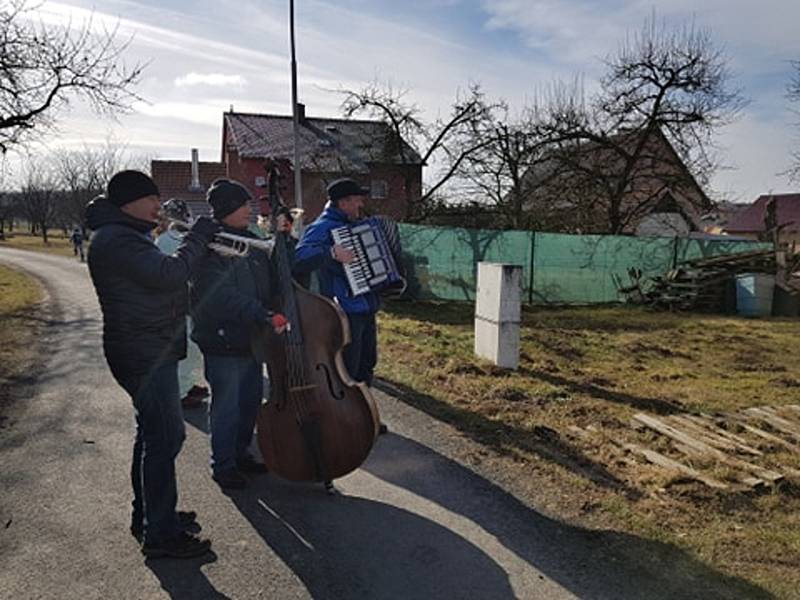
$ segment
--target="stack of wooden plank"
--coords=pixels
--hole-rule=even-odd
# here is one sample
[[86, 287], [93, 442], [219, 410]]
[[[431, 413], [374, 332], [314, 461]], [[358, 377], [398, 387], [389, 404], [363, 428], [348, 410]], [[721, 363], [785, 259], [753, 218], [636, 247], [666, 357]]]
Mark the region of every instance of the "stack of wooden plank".
[[594, 448], [602, 448], [605, 463], [609, 468], [621, 466], [636, 479], [636, 473], [642, 461], [675, 474], [680, 477], [695, 480], [717, 490], [738, 491], [779, 486], [787, 480], [795, 484], [800, 483], [800, 471], [797, 467], [796, 457], [800, 454], [800, 404], [753, 407], [739, 411], [712, 414], [700, 413], [679, 413], [668, 415], [634, 414], [630, 425], [641, 434], [621, 436], [618, 430], [611, 434], [592, 424], [582, 428], [572, 424], [566, 434]]
[[776, 274], [778, 267], [774, 250], [768, 250], [696, 259], [684, 262], [662, 276], [655, 277], [642, 284], [635, 270], [628, 271], [633, 285], [619, 288], [631, 302], [647, 304], [664, 309], [724, 313], [735, 311], [735, 299], [733, 287], [734, 276], [743, 273], [765, 273]]
[[[800, 447], [800, 405], [786, 405], [778, 407], [753, 407], [737, 413], [722, 413], [714, 415], [684, 413], [663, 417], [657, 417], [640, 413], [633, 417], [633, 427], [645, 427], [671, 440], [673, 448], [691, 462], [710, 463], [726, 467], [733, 483], [753, 488], [778, 485], [788, 478], [797, 481], [800, 476], [800, 471], [793, 467], [781, 464], [774, 454], [781, 451], [796, 455]], [[651, 463], [674, 470], [716, 488], [726, 488], [732, 482], [724, 482], [690, 464], [667, 457], [653, 450], [630, 444], [626, 449], [642, 456]]]

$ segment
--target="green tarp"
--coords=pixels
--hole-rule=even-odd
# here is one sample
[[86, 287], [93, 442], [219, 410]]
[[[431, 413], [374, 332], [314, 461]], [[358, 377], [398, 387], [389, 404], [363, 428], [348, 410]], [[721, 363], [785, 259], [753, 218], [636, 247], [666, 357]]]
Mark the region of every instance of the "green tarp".
[[400, 224], [400, 233], [411, 296], [419, 299], [474, 300], [477, 264], [482, 261], [515, 264], [523, 267], [523, 300], [530, 303], [581, 304], [603, 303], [620, 301], [615, 276], [625, 285], [630, 281], [627, 272], [629, 268], [641, 269], [645, 277], [662, 274], [678, 263], [695, 258], [750, 251], [771, 247], [764, 243], [720, 240], [699, 240], [673, 237], [585, 236], [519, 231], [506, 231], [429, 227]]

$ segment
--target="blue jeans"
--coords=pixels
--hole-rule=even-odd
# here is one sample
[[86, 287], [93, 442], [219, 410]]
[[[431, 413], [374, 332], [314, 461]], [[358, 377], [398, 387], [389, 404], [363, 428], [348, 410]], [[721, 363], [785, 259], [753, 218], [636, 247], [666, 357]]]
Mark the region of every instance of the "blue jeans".
[[132, 397], [135, 414], [136, 430], [133, 451], [131, 478], [134, 494], [132, 524], [134, 528], [144, 527], [145, 543], [156, 544], [175, 536], [180, 532], [176, 511], [177, 489], [175, 470], [175, 459], [179, 453], [185, 438], [185, 428], [178, 390], [177, 364], [173, 362], [156, 368], [145, 376], [119, 378], [121, 385]]
[[357, 381], [372, 385], [374, 369], [377, 363], [377, 334], [375, 313], [355, 314], [347, 314], [351, 332], [351, 343], [344, 350], [344, 362], [351, 377]]
[[215, 474], [236, 468], [236, 460], [245, 457], [252, 438], [256, 420], [263, 396], [263, 386], [262, 365], [250, 356], [229, 356], [206, 354], [204, 358], [205, 364], [205, 377], [211, 387], [211, 400], [208, 413], [211, 448], [210, 466]]

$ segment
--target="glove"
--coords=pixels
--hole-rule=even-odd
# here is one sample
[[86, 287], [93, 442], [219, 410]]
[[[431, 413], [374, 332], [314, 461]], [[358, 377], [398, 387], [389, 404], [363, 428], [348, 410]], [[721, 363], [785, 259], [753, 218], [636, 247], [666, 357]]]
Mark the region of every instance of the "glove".
[[288, 329], [289, 322], [287, 318], [283, 314], [279, 313], [275, 313], [270, 316], [270, 322], [273, 328], [278, 331], [285, 327]]
[[201, 216], [193, 223], [190, 229], [190, 232], [194, 233], [205, 240], [207, 243], [212, 241], [215, 235], [221, 231], [221, 225], [217, 222], [205, 216]]

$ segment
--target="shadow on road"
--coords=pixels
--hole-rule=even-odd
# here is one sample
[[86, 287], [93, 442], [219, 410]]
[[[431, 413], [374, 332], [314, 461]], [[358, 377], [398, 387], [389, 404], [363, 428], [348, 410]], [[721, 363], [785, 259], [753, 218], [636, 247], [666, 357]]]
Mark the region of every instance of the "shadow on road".
[[481, 549], [438, 523], [408, 510], [370, 499], [346, 496], [327, 496], [319, 484], [292, 484], [268, 475], [247, 491], [229, 495], [231, 500], [264, 539], [266, 543], [303, 582], [311, 596], [318, 600], [348, 598], [394, 598], [417, 599], [450, 598], [509, 598], [514, 596], [507, 574]]
[[[230, 499], [269, 546], [303, 582], [314, 599], [353, 598], [511, 598], [520, 596], [504, 567], [482, 549], [444, 525], [409, 510], [370, 499], [348, 496], [327, 496], [319, 484], [294, 484], [270, 475], [253, 480], [249, 489], [229, 494]], [[537, 513], [494, 484], [453, 461], [408, 438], [392, 434], [382, 437], [362, 469], [367, 473], [464, 518], [498, 542], [508, 555], [514, 556], [580, 598], [680, 598], [772, 598], [768, 592], [741, 579], [723, 575], [673, 546], [614, 531], [594, 531], [568, 525]], [[534, 572], [519, 575], [535, 588]]]
[[212, 551], [204, 557], [190, 560], [166, 559], [148, 560], [144, 563], [157, 577], [162, 587], [172, 600], [192, 600], [196, 599], [211, 600], [230, 600], [229, 596], [223, 594], [216, 590], [203, 573], [201, 567], [206, 564], [214, 562], [218, 559]]
[[[768, 592], [742, 579], [727, 576], [700, 562], [679, 548], [620, 532], [591, 530], [568, 525], [540, 514], [494, 484], [455, 462], [410, 439], [391, 434], [383, 439], [363, 468], [376, 477], [431, 501], [474, 522], [526, 562], [581, 598], [646, 598], [650, 599], [699, 598], [772, 598]], [[444, 487], [438, 483], [445, 480], [458, 482], [455, 486]]]

